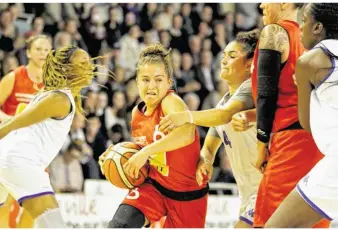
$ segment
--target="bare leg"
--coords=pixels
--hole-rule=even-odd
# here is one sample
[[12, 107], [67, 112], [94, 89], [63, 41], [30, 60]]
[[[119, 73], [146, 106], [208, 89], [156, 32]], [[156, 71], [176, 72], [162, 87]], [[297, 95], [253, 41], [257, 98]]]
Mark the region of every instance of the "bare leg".
[[235, 224], [234, 228], [252, 228], [252, 226], [244, 221], [240, 220]]
[[310, 228], [323, 219], [324, 217], [322, 216], [309, 205], [301, 196], [295, 188], [285, 199], [280, 205], [265, 225], [265, 228]]
[[62, 218], [61, 213], [54, 195], [44, 195], [42, 196], [28, 199], [23, 201], [22, 205], [27, 211], [34, 220], [37, 227], [44, 228], [66, 228], [65, 224]]

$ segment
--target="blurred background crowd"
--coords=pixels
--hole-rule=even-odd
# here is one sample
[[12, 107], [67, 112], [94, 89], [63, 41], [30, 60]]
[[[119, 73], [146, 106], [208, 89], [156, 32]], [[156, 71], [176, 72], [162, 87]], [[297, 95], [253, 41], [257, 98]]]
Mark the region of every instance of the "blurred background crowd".
[[[53, 48], [74, 44], [88, 51], [92, 57], [103, 56], [105, 57], [96, 61], [100, 66], [97, 71], [105, 74], [97, 75], [90, 87], [83, 91], [83, 103], [87, 118], [76, 115], [68, 139], [59, 155], [50, 166], [49, 171], [52, 184], [56, 192], [82, 192], [85, 179], [105, 179], [99, 169], [98, 158], [110, 144], [131, 140], [129, 124], [133, 107], [140, 101], [135, 78], [136, 66], [140, 52], [146, 46], [155, 42], [161, 42], [164, 46], [172, 48], [172, 52], [177, 91], [191, 110], [206, 109], [212, 108], [228, 90], [226, 82], [220, 80], [220, 64], [225, 46], [234, 39], [237, 32], [251, 30], [255, 28], [262, 28], [262, 17], [258, 4], [252, 3], [182, 3], [162, 4], [150, 3], [146, 4], [136, 3], [113, 4], [71, 3], [0, 3], [0, 78], [18, 66], [27, 64], [25, 41], [32, 35], [47, 34], [53, 38]], [[212, 181], [235, 183], [224, 149], [220, 148], [216, 162]], [[205, 128], [199, 128], [202, 146], [207, 131]], [[116, 79], [109, 78], [107, 72], [112, 70]]]

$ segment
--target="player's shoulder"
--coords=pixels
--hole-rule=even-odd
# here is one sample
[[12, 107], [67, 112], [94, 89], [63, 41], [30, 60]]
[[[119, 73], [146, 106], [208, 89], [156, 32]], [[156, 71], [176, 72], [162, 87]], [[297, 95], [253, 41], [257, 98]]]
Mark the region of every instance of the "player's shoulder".
[[12, 71], [8, 73], [2, 78], [1, 82], [2, 81], [15, 81], [15, 79], [16, 75], [14, 71]]
[[284, 29], [281, 25], [275, 24], [269, 24], [263, 28], [260, 35], [259, 44], [259, 48], [262, 49], [267, 49], [276, 50], [282, 52], [284, 47], [289, 45], [289, 36], [285, 28]]
[[175, 93], [173, 92], [171, 93], [170, 93], [163, 98], [161, 102], [161, 106], [164, 113], [165, 114], [169, 114], [170, 112], [174, 112], [186, 110], [187, 108], [187, 107], [182, 98]]
[[163, 105], [164, 104], [169, 104], [174, 103], [172, 104], [179, 103], [183, 102], [184, 103], [182, 98], [175, 93], [174, 92], [170, 92], [172, 93], [167, 94], [162, 100], [161, 104]]
[[306, 52], [301, 56], [298, 58], [297, 63], [297, 67], [300, 68], [305, 68], [309, 70], [311, 70], [323, 68], [328, 68], [331, 66], [331, 62], [330, 57], [326, 54], [324, 50], [318, 47], [310, 50]]

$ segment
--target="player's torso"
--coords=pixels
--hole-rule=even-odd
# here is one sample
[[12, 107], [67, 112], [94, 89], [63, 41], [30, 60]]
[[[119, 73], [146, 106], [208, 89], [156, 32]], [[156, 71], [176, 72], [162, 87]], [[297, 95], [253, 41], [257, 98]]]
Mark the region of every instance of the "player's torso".
[[[173, 151], [159, 153], [153, 156], [150, 161], [150, 168], [149, 177], [155, 180], [163, 186], [168, 189], [176, 191], [188, 191], [200, 189], [197, 184], [195, 177], [196, 170], [199, 159], [200, 151], [199, 135], [196, 130], [194, 143]], [[134, 108], [132, 119], [131, 121], [132, 135], [136, 143], [142, 146], [145, 146], [154, 142], [164, 137], [166, 135], [158, 130], [161, 116], [164, 116], [161, 106], [159, 105], [151, 116], [145, 116], [143, 112], [141, 112], [144, 105], [142, 101], [138, 106]]]
[[[335, 70], [335, 68], [338, 64], [338, 59], [331, 56], [331, 61], [333, 66], [329, 73], [317, 87], [311, 92], [310, 109], [310, 121], [312, 134], [317, 145], [321, 152], [326, 155], [333, 155], [338, 156], [338, 144], [336, 136], [338, 132], [338, 86], [336, 82], [338, 81], [338, 74]], [[316, 46], [317, 49], [321, 45], [328, 51], [325, 51], [331, 53], [334, 55], [338, 55], [338, 40], [325, 40]]]
[[32, 82], [28, 76], [27, 69], [26, 71], [26, 66], [21, 66], [14, 70], [15, 76], [15, 80], [13, 89], [11, 94], [5, 102], [2, 107], [2, 109], [6, 114], [10, 115], [14, 115], [16, 110], [17, 106], [22, 103], [27, 104], [33, 99], [35, 94], [37, 93], [39, 88], [41, 88], [43, 84], [41, 84], [37, 85], [38, 88], [34, 87], [34, 83]]
[[[278, 93], [277, 106], [272, 132], [276, 132], [280, 130], [289, 126], [298, 121], [298, 113], [297, 106], [298, 100], [297, 91], [297, 87], [294, 82], [293, 77], [295, 70], [297, 59], [302, 55], [305, 50], [300, 40], [300, 31], [299, 26], [296, 22], [290, 21], [282, 21], [278, 24], [281, 26], [287, 31], [289, 38], [289, 55], [287, 61], [285, 62], [280, 74], [278, 89]], [[253, 61], [251, 77], [252, 79], [252, 86], [253, 96], [256, 104], [257, 98], [257, 89], [258, 69], [258, 54], [259, 46], [257, 46], [254, 57]]]
[[[220, 136], [225, 147], [225, 150], [230, 163], [230, 165], [238, 186], [241, 198], [244, 199], [248, 199], [252, 195], [257, 193], [259, 184], [261, 179], [261, 174], [254, 166], [257, 159], [257, 143], [256, 136], [257, 134], [255, 126], [243, 132], [234, 132], [230, 123], [216, 127], [219, 136]], [[222, 102], [217, 105], [218, 108], [226, 106], [228, 100], [226, 99]], [[224, 96], [229, 98], [229, 95]]]
[[[0, 160], [5, 167], [13, 167], [25, 165], [25, 167], [41, 167], [45, 169], [58, 153], [67, 137], [75, 112], [75, 103], [72, 94], [67, 90], [63, 90], [70, 98], [72, 105], [72, 111], [68, 116], [61, 120], [49, 118], [39, 123], [34, 124], [30, 126], [16, 130], [10, 133], [4, 138], [0, 140], [0, 144], [2, 151], [0, 151]], [[28, 104], [27, 108], [31, 107], [41, 99], [46, 96], [47, 93], [40, 93], [35, 96], [32, 101]]]

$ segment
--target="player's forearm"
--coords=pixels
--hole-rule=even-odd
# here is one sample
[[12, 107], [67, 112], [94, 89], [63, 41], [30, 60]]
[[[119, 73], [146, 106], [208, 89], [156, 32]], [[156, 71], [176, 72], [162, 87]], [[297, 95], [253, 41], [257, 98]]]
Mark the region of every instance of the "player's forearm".
[[268, 143], [269, 141], [274, 119], [277, 106], [278, 92], [279, 80], [281, 68], [281, 52], [274, 50], [268, 49], [259, 50], [258, 71], [258, 84], [257, 107], [257, 139], [264, 143]]
[[213, 127], [223, 125], [229, 123], [234, 113], [226, 109], [222, 108], [218, 108], [216, 109], [212, 109], [200, 111], [191, 111], [191, 114], [193, 118], [193, 123], [196, 125], [208, 127]]
[[214, 153], [210, 151], [210, 149], [202, 147], [204, 148], [201, 150], [200, 157], [203, 158], [204, 162], [207, 162], [213, 164], [215, 159], [216, 152], [214, 152]]
[[217, 151], [222, 143], [222, 142], [215, 128], [210, 128], [204, 142], [204, 144], [201, 150], [200, 157], [204, 159], [204, 162], [207, 162], [213, 164]]
[[161, 139], [143, 148], [143, 149], [147, 154], [149, 156], [162, 152], [166, 152], [181, 148], [186, 146], [192, 143], [195, 139], [195, 126], [190, 124], [186, 124], [182, 126], [175, 129], [167, 135]]
[[254, 109], [246, 110], [245, 113], [246, 117], [249, 123], [254, 122], [256, 123], [257, 119], [257, 112], [256, 108], [252, 108]]

